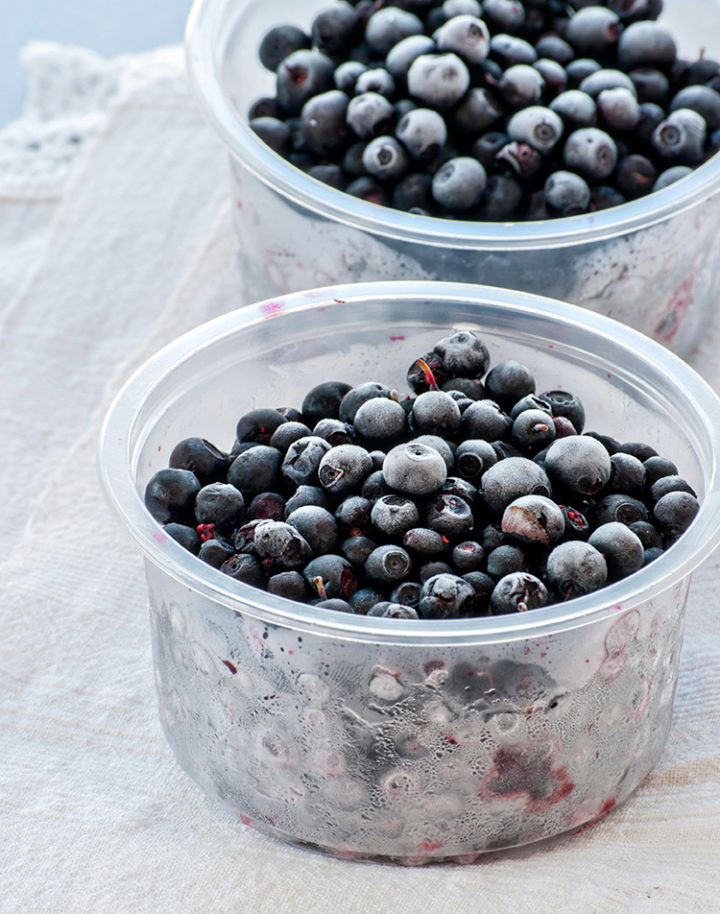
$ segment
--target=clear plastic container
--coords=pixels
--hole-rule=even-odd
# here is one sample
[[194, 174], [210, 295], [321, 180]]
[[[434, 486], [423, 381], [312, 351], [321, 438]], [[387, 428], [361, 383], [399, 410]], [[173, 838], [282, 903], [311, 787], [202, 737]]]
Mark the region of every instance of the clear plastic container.
[[[690, 573], [719, 541], [720, 402], [692, 369], [654, 342], [599, 316], [551, 300], [477, 286], [430, 283], [377, 283], [302, 292], [250, 306], [198, 327], [157, 354], [127, 383], [109, 412], [101, 440], [101, 475], [108, 498], [145, 557], [158, 697], [163, 728], [181, 766], [211, 796], [243, 821], [289, 841], [305, 843], [342, 855], [415, 863], [442, 859], [469, 860], [484, 852], [535, 841], [596, 819], [627, 798], [657, 762], [670, 728]], [[234, 581], [197, 559], [165, 534], [143, 506], [145, 484], [181, 438], [197, 434], [229, 449], [238, 416], [255, 405], [299, 405], [305, 392], [321, 379], [382, 380], [404, 391], [407, 367], [453, 327], [477, 329], [487, 343], [494, 363], [507, 355], [529, 364], [541, 389], [562, 385], [582, 396], [590, 428], [627, 440], [644, 440], [675, 461], [701, 496], [701, 510], [687, 533], [663, 556], [634, 575], [586, 597], [517, 615], [470, 619], [401, 621], [354, 616], [295, 603]]]
[[[311, 178], [272, 151], [248, 128], [247, 109], [258, 97], [274, 93], [274, 76], [260, 66], [256, 51], [267, 28], [287, 21], [308, 29], [315, 14], [331, 5], [330, 0], [308, 0], [300, 5], [281, 0], [196, 0], [188, 23], [187, 54], [189, 71], [202, 111], [231, 154], [233, 195], [242, 272], [253, 299], [329, 283], [390, 279], [433, 279], [491, 284], [559, 298], [618, 319], [685, 355], [692, 349], [720, 295], [720, 156], [716, 156], [684, 179], [656, 193], [607, 211], [548, 221], [505, 223], [466, 222], [414, 215], [362, 201]], [[720, 8], [710, 0], [667, 0], [664, 20], [677, 37], [681, 53], [695, 60], [703, 47], [709, 57], [720, 57]]]

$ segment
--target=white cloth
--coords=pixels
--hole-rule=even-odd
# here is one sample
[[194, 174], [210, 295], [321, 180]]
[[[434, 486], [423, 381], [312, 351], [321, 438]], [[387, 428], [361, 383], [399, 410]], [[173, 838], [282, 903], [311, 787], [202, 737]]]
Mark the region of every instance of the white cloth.
[[[190, 327], [247, 301], [236, 264], [224, 151], [199, 116], [187, 90], [180, 48], [108, 61], [82, 50], [34, 44], [24, 54], [31, 81], [26, 114], [0, 133], [0, 423], [3, 459], [0, 489], [0, 911], [56, 914], [250, 912], [388, 912], [531, 914], [574, 912], [718, 912], [720, 901], [720, 634], [716, 598], [720, 559], [716, 554], [697, 572], [692, 585], [672, 735], [659, 766], [628, 803], [591, 828], [528, 848], [489, 856], [476, 865], [409, 868], [350, 863], [275, 842], [233, 820], [206, 800], [178, 768], [161, 732], [156, 709], [141, 557], [111, 516], [96, 485], [95, 448], [101, 418], [123, 379], [156, 348]], [[693, 363], [720, 390], [720, 328], [716, 319]]]

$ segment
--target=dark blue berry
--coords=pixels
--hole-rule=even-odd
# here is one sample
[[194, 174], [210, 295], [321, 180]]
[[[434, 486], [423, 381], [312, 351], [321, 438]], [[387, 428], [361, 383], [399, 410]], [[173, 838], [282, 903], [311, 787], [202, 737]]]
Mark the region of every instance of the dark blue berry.
[[188, 470], [194, 474], [202, 485], [223, 480], [229, 465], [228, 457], [210, 442], [201, 438], [194, 437], [181, 440], [173, 449], [168, 462], [170, 468]]
[[144, 502], [153, 517], [161, 524], [191, 522], [193, 518], [195, 499], [201, 487], [199, 480], [190, 470], [176, 468], [158, 470], [150, 479], [145, 489]]
[[276, 80], [276, 95], [281, 108], [291, 115], [298, 115], [306, 102], [315, 95], [333, 88], [334, 65], [328, 57], [316, 50], [296, 50], [282, 60], [277, 69]]
[[641, 568], [644, 563], [644, 547], [637, 535], [624, 524], [616, 522], [612, 522], [600, 526], [591, 533], [588, 542], [602, 554], [605, 560], [609, 577], [616, 580], [623, 578]]
[[291, 54], [296, 51], [310, 48], [311, 40], [309, 36], [298, 27], [291, 25], [280, 25], [272, 28], [266, 33], [261, 42], [258, 52], [259, 59], [264, 67], [272, 72], [276, 71], [280, 63]]
[[164, 531], [186, 549], [195, 555], [198, 555], [201, 545], [201, 540], [200, 536], [194, 527], [172, 522], [163, 526]]
[[412, 563], [409, 554], [401, 547], [391, 544], [378, 546], [368, 557], [364, 565], [365, 573], [370, 580], [382, 583], [395, 583], [407, 577], [412, 567]]
[[228, 558], [220, 567], [221, 572], [236, 580], [240, 581], [254, 587], [261, 588], [264, 586], [265, 579], [262, 568], [258, 560], [253, 555], [247, 554], [235, 554]]
[[493, 589], [490, 600], [490, 607], [494, 615], [522, 612], [547, 605], [549, 598], [548, 591], [541, 580], [528, 572], [518, 571], [506, 575], [499, 580]]
[[463, 615], [473, 605], [475, 598], [475, 592], [472, 586], [462, 578], [453, 574], [441, 573], [431, 577], [424, 581], [417, 607], [418, 615], [423, 618], [453, 618]]
[[239, 453], [229, 468], [226, 481], [245, 493], [254, 493], [275, 490], [283, 457], [282, 453], [275, 448], [266, 445], [258, 444]]
[[588, 543], [578, 540], [570, 540], [556, 546], [549, 554], [546, 567], [549, 583], [554, 587], [562, 601], [592, 592], [604, 586], [607, 580], [607, 565], [601, 553]]

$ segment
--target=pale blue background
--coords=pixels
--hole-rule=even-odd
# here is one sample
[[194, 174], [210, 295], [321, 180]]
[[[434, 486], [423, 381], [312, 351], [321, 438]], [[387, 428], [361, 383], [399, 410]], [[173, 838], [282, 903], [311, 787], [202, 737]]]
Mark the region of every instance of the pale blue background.
[[24, 77], [18, 62], [19, 49], [30, 40], [48, 40], [84, 46], [107, 56], [145, 50], [164, 44], [178, 43], [182, 41], [185, 21], [193, 0], [0, 0], [0, 122], [0, 126], [19, 116], [25, 93]]

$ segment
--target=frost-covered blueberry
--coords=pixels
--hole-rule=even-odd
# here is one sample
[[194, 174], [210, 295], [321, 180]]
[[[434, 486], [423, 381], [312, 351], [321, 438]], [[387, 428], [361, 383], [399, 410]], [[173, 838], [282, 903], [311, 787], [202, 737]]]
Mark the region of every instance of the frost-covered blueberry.
[[196, 524], [213, 524], [221, 530], [234, 529], [240, 524], [243, 516], [245, 503], [241, 492], [234, 486], [226, 483], [216, 482], [203, 487], [197, 494], [194, 507]]
[[580, 53], [595, 54], [601, 54], [609, 49], [617, 42], [621, 29], [619, 18], [617, 14], [603, 6], [588, 5], [575, 11], [568, 20], [564, 35], [568, 42]]
[[340, 546], [340, 553], [354, 566], [358, 568], [363, 568], [368, 557], [378, 546], [377, 542], [364, 535], [354, 535], [345, 539]]
[[228, 457], [214, 445], [205, 439], [197, 437], [182, 439], [173, 449], [170, 455], [168, 463], [170, 468], [188, 470], [194, 474], [202, 485], [223, 480], [228, 467]]
[[195, 499], [201, 488], [198, 478], [189, 470], [176, 468], [158, 470], [151, 478], [146, 487], [144, 495], [144, 502], [151, 514], [159, 523], [164, 524], [192, 519]]
[[591, 526], [596, 527], [606, 523], [616, 521], [628, 525], [636, 521], [649, 520], [649, 510], [642, 501], [630, 495], [622, 493], [612, 493], [601, 499], [587, 509], [587, 516]]
[[285, 518], [294, 510], [304, 505], [317, 505], [323, 507], [329, 507], [329, 502], [327, 494], [319, 487], [313, 485], [301, 484], [296, 488], [294, 493], [286, 500], [285, 507]]
[[570, 216], [586, 212], [589, 206], [591, 195], [590, 187], [582, 177], [576, 173], [564, 170], [558, 170], [549, 175], [544, 186], [545, 197], [549, 206], [563, 216]]
[[390, 599], [394, 602], [410, 607], [416, 607], [418, 602], [422, 586], [420, 582], [404, 580], [394, 587], [390, 595]]
[[439, 555], [447, 549], [447, 544], [440, 533], [429, 528], [415, 527], [406, 531], [403, 537], [403, 545], [408, 549], [420, 555]]
[[593, 495], [602, 489], [610, 478], [612, 468], [608, 452], [599, 442], [588, 436], [578, 435], [556, 439], [550, 446], [545, 456], [545, 465], [549, 479], [572, 492], [584, 495]]
[[556, 546], [548, 555], [546, 567], [548, 579], [563, 601], [592, 592], [604, 586], [607, 581], [607, 566], [604, 558], [600, 552], [588, 543], [578, 540], [570, 540]]
[[706, 135], [706, 126], [704, 118], [695, 111], [688, 108], [678, 108], [671, 112], [666, 119], [659, 124], [652, 133], [651, 144], [654, 151], [661, 159], [673, 161], [682, 164], [698, 164], [704, 156], [704, 146]]
[[339, 598], [348, 601], [357, 588], [357, 579], [352, 566], [342, 555], [328, 554], [313, 559], [305, 565], [301, 572], [309, 588], [320, 595], [320, 583], [327, 599]]
[[720, 93], [709, 86], [699, 85], [691, 85], [682, 89], [674, 95], [669, 107], [671, 112], [679, 108], [684, 108], [694, 110], [704, 118], [709, 132], [720, 128]]
[[469, 156], [462, 156], [453, 158], [444, 163], [435, 173], [432, 180], [432, 195], [434, 199], [443, 209], [452, 210], [464, 210], [476, 206], [480, 201], [487, 182], [487, 174], [481, 163]]
[[384, 535], [395, 537], [400, 536], [410, 529], [417, 526], [420, 516], [417, 506], [411, 499], [401, 495], [391, 494], [382, 497], [376, 500], [371, 509], [371, 522], [374, 528]]
[[505, 70], [498, 84], [498, 90], [507, 104], [515, 108], [537, 105], [541, 98], [545, 87], [545, 82], [539, 70], [529, 64], [516, 64]]
[[613, 171], [616, 165], [618, 156], [616, 143], [607, 132], [595, 127], [588, 127], [575, 130], [568, 137], [563, 148], [563, 159], [567, 168], [595, 180], [608, 177]]
[[513, 359], [509, 359], [498, 363], [491, 369], [485, 379], [485, 385], [489, 396], [504, 408], [511, 408], [520, 398], [535, 392], [535, 381], [532, 373], [527, 366]]
[[640, 109], [634, 93], [623, 87], [617, 87], [602, 90], [598, 93], [596, 101], [599, 114], [603, 122], [613, 130], [622, 131], [632, 130], [640, 120]]
[[624, 72], [620, 70], [600, 68], [589, 73], [580, 83], [578, 88], [592, 97], [596, 99], [600, 92], [612, 88], [625, 88], [634, 94], [636, 91], [633, 83], [630, 77]]
[[669, 69], [673, 64], [677, 56], [677, 45], [671, 33], [664, 27], [653, 21], [646, 20], [633, 23], [627, 26], [620, 36], [617, 46], [617, 58], [619, 66], [628, 71], [640, 66], [654, 66], [660, 69]]
[[488, 28], [483, 20], [471, 15], [458, 15], [449, 19], [436, 31], [434, 36], [438, 49], [442, 52], [453, 52], [469, 64], [474, 65], [481, 63], [488, 55], [490, 40]]
[[526, 143], [541, 153], [546, 154], [553, 148], [561, 137], [563, 132], [563, 123], [561, 117], [549, 107], [532, 105], [515, 113], [509, 120], [507, 129], [510, 139]]
[[346, 117], [348, 98], [346, 94], [335, 88], [314, 96], [303, 105], [301, 113], [301, 124], [306, 143], [312, 151], [320, 155], [328, 155], [345, 145], [347, 136]]
[[337, 56], [348, 49], [356, 37], [359, 23], [359, 15], [355, 8], [345, 0], [336, 0], [333, 6], [317, 14], [312, 23], [311, 34], [314, 46], [332, 56]]
[[609, 577], [613, 579], [620, 579], [640, 569], [644, 563], [644, 547], [637, 535], [626, 525], [616, 522], [612, 522], [600, 526], [591, 533], [588, 543], [599, 551], [604, 557], [607, 567]]
[[335, 518], [327, 509], [316, 506], [305, 506], [296, 509], [287, 516], [286, 523], [295, 528], [307, 541], [315, 555], [335, 552], [338, 541], [338, 526]]
[[173, 539], [194, 555], [198, 555], [201, 547], [201, 537], [194, 527], [182, 524], [171, 522], [163, 526], [163, 530]]
[[344, 92], [349, 96], [353, 96], [357, 79], [361, 73], [367, 69], [366, 65], [360, 61], [354, 60], [348, 60], [338, 65], [334, 74], [334, 83], [336, 88]]
[[268, 408], [261, 408], [251, 410], [243, 415], [237, 422], [236, 431], [236, 438], [238, 443], [252, 442], [263, 444], [267, 444], [275, 431], [282, 424], [287, 421], [279, 410]]
[[667, 474], [654, 482], [649, 488], [650, 499], [655, 503], [662, 497], [670, 492], [677, 491], [681, 491], [686, 492], [696, 497], [696, 492], [688, 482], [684, 478], [677, 474]]
[[207, 564], [214, 568], [219, 569], [235, 552], [234, 548], [225, 540], [215, 537], [213, 537], [201, 543], [199, 548], [198, 557]]
[[616, 492], [625, 493], [637, 493], [642, 492], [645, 486], [647, 473], [645, 467], [642, 462], [632, 455], [619, 452], [610, 456], [611, 464], [611, 474], [608, 486]]
[[425, 161], [433, 158], [445, 144], [447, 139], [447, 128], [445, 120], [438, 112], [428, 108], [416, 108], [407, 112], [400, 120], [395, 129], [395, 135], [405, 147], [410, 155], [416, 160]]
[[452, 438], [460, 427], [461, 421], [461, 412], [455, 400], [447, 393], [440, 391], [427, 391], [417, 396], [413, 402], [411, 416], [412, 429], [417, 433], [442, 436]]
[[669, 543], [673, 542], [689, 527], [699, 510], [699, 503], [696, 497], [686, 491], [671, 491], [661, 497], [656, 503], [653, 509], [653, 516]]
[[469, 438], [460, 443], [455, 452], [455, 464], [459, 475], [464, 479], [471, 481], [479, 481], [485, 471], [497, 462], [497, 456], [491, 444], [480, 438]]
[[408, 90], [411, 96], [435, 108], [450, 108], [459, 101], [470, 86], [470, 75], [465, 64], [455, 53], [445, 53], [443, 54], [427, 54], [417, 57], [410, 66], [407, 77]]
[[423, 54], [432, 53], [436, 48], [434, 40], [429, 35], [418, 34], [408, 36], [397, 43], [389, 50], [385, 59], [385, 68], [396, 78], [406, 78], [409, 67], [416, 58]]
[[485, 551], [479, 542], [472, 540], [466, 540], [457, 544], [452, 551], [452, 564], [461, 574], [480, 569], [484, 567], [485, 557]]
[[347, 495], [359, 486], [372, 471], [372, 460], [367, 450], [357, 445], [351, 444], [343, 444], [331, 448], [323, 453], [317, 468], [317, 476], [321, 486], [327, 491], [334, 495]]
[[620, 190], [630, 199], [649, 192], [656, 180], [657, 171], [653, 163], [645, 156], [638, 154], [628, 154], [619, 159], [616, 167], [615, 180]]
[[365, 41], [374, 51], [385, 54], [401, 40], [411, 35], [421, 34], [423, 30], [423, 23], [416, 15], [408, 11], [394, 7], [384, 7], [373, 13], [367, 21], [365, 29]]
[[354, 427], [356, 432], [368, 439], [378, 440], [395, 438], [407, 430], [407, 418], [403, 407], [395, 400], [384, 398], [373, 398], [360, 405], [354, 417]]
[[501, 516], [507, 506], [518, 497], [525, 495], [542, 495], [549, 498], [552, 491], [550, 480], [544, 470], [531, 460], [523, 457], [507, 457], [487, 469], [481, 480], [481, 487], [484, 500], [489, 510], [497, 516]]
[[[275, 490], [283, 457], [282, 453], [274, 447], [258, 444], [243, 451], [236, 456], [227, 473], [227, 482], [244, 492], [258, 492]], [[297, 445], [293, 444], [291, 448]]]
[[301, 574], [293, 569], [289, 571], [279, 572], [269, 577], [267, 581], [267, 589], [269, 593], [289, 599], [299, 601], [304, 601], [307, 591], [305, 582]]
[[452, 374], [458, 374], [470, 377], [479, 377], [486, 372], [490, 360], [488, 350], [483, 340], [474, 331], [462, 330], [441, 338], [433, 347], [433, 352], [439, 356], [446, 371]]
[[659, 174], [652, 188], [653, 192], [664, 188], [689, 175], [693, 170], [690, 166], [678, 165], [666, 169]]
[[532, 44], [519, 37], [506, 33], [499, 33], [492, 36], [490, 40], [490, 53], [493, 59], [497, 61], [505, 68], [518, 64], [531, 64], [538, 58], [538, 54]]
[[670, 90], [670, 83], [668, 77], [658, 69], [651, 67], [639, 67], [632, 70], [628, 73], [634, 85], [639, 103], [650, 103], [663, 104]]
[[383, 601], [383, 593], [376, 589], [366, 587], [357, 589], [349, 598], [348, 601], [356, 614], [367, 615], [372, 608], [378, 603]]
[[267, 520], [263, 520], [255, 527], [252, 550], [264, 568], [273, 572], [301, 568], [312, 556], [312, 551], [310, 545], [294, 526], [284, 522]]
[[520, 412], [513, 421], [512, 430], [512, 440], [520, 449], [535, 451], [547, 446], [555, 439], [556, 433], [554, 424], [551, 416], [547, 411], [535, 409], [528, 409]]
[[589, 75], [602, 69], [601, 65], [595, 60], [591, 58], [575, 58], [567, 62], [565, 68], [568, 76], [569, 84], [572, 88], [577, 88]]
[[302, 422], [294, 421], [290, 421], [282, 424], [274, 431], [270, 439], [269, 444], [284, 453], [290, 445], [301, 438], [312, 434], [312, 430]]
[[363, 139], [368, 139], [386, 133], [394, 118], [394, 108], [387, 98], [376, 92], [366, 92], [352, 98], [347, 105], [346, 118], [349, 126], [357, 136]]
[[396, 93], [395, 81], [391, 74], [383, 67], [368, 68], [361, 74], [357, 78], [354, 90], [356, 94], [363, 94], [369, 92], [376, 93], [388, 99], [392, 99]]
[[337, 416], [341, 421], [352, 424], [355, 418], [356, 412], [363, 403], [375, 397], [390, 398], [392, 393], [389, 387], [381, 382], [369, 381], [360, 384], [348, 390], [343, 397], [338, 407]]
[[291, 148], [291, 131], [286, 122], [274, 117], [256, 117], [249, 120], [249, 127], [272, 149], [280, 155], [287, 156]]
[[539, 172], [543, 164], [543, 160], [541, 154], [527, 143], [514, 141], [505, 145], [497, 154], [495, 160], [497, 166], [504, 167], [509, 166], [517, 176], [523, 179], [529, 179]]
[[472, 530], [474, 525], [474, 519], [471, 507], [464, 498], [451, 494], [438, 493], [426, 504], [423, 513], [423, 522], [429, 528], [450, 539], [457, 538]]
[[504, 543], [489, 551], [486, 563], [487, 573], [497, 581], [508, 574], [528, 570], [528, 564], [526, 552], [516, 544]]
[[532, 67], [540, 73], [544, 81], [545, 87], [545, 92], [551, 95], [556, 95], [566, 89], [568, 81], [567, 75], [565, 69], [557, 62], [549, 59], [541, 58], [533, 63]]
[[362, 159], [364, 167], [370, 175], [381, 180], [397, 180], [407, 171], [408, 165], [407, 154], [399, 142], [392, 136], [383, 135], [376, 137], [369, 142], [365, 148]]
[[572, 129], [579, 127], [593, 127], [597, 118], [597, 106], [593, 97], [586, 92], [582, 92], [578, 89], [568, 89], [551, 100], [548, 107], [562, 118], [566, 126]]
[[327, 56], [316, 50], [303, 50], [295, 51], [283, 59], [276, 69], [276, 95], [279, 104], [284, 111], [291, 115], [299, 114], [305, 103], [314, 96], [334, 87], [334, 64]]
[[[317, 436], [309, 436], [295, 441], [288, 449], [282, 463], [281, 472], [284, 477], [297, 485], [314, 485], [318, 480], [317, 473], [322, 457], [332, 448], [329, 442]], [[240, 455], [232, 466], [231, 471], [239, 459], [245, 455]], [[271, 488], [271, 486], [263, 486], [261, 490]], [[235, 484], [231, 478], [229, 472], [228, 479]]]
[[303, 421], [310, 426], [314, 426], [319, 420], [326, 418], [338, 418], [340, 404], [345, 395], [352, 389], [350, 385], [344, 382], [336, 381], [326, 381], [316, 385], [308, 391], [303, 400], [301, 410]]
[[353, 427], [346, 424], [338, 419], [320, 419], [309, 433], [310, 435], [322, 438], [330, 443], [333, 447], [342, 444], [350, 444], [354, 443], [355, 437]]
[[423, 618], [454, 618], [462, 615], [470, 609], [475, 599], [475, 592], [472, 586], [462, 578], [453, 574], [442, 573], [429, 577], [423, 584], [417, 608], [418, 615]]
[[262, 588], [265, 580], [262, 567], [260, 563], [256, 557], [250, 554], [235, 554], [226, 559], [219, 568], [221, 572], [234, 579], [258, 588]]
[[418, 612], [412, 607], [407, 605], [391, 601], [380, 601], [373, 606], [367, 613], [368, 616], [373, 617], [400, 619], [418, 619]]
[[[481, 4], [476, 0], [444, 0], [441, 6], [441, 11], [446, 20], [461, 15], [480, 16], [482, 9]], [[428, 0], [419, 0], [427, 5]]]
[[495, 615], [526, 611], [544, 606], [548, 603], [549, 597], [547, 589], [540, 579], [528, 572], [518, 571], [504, 576], [498, 581], [493, 590], [490, 599], [490, 608]]
[[513, 500], [504, 511], [501, 524], [502, 532], [522, 542], [542, 545], [550, 548], [561, 541], [565, 533], [565, 519], [560, 508], [552, 499], [538, 495], [526, 495]]
[[397, 446], [388, 452], [383, 465], [382, 473], [388, 485], [397, 490], [412, 495], [430, 494], [438, 489], [446, 479], [448, 472], [445, 460], [436, 449], [415, 441]]
[[370, 580], [385, 583], [394, 583], [407, 577], [412, 567], [412, 561], [406, 550], [393, 544], [385, 544], [377, 547], [368, 557], [365, 563], [365, 573]]
[[511, 419], [494, 400], [485, 399], [476, 401], [467, 408], [462, 415], [461, 422], [463, 437], [488, 441], [503, 438], [512, 425]]

